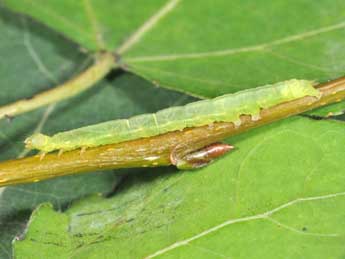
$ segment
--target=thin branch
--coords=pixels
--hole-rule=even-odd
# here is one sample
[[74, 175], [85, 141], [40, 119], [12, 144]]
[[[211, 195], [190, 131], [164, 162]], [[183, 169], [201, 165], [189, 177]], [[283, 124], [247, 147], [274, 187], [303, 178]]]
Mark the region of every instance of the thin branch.
[[7, 117], [12, 117], [38, 108], [50, 104], [72, 97], [80, 93], [93, 86], [97, 82], [103, 78], [111, 70], [115, 67], [115, 59], [111, 53], [105, 53], [99, 55], [94, 65], [93, 65], [85, 71], [71, 80], [52, 89], [45, 91], [34, 96], [32, 98], [20, 100], [10, 104], [0, 107], [0, 119]]
[[80, 150], [76, 150], [64, 153], [60, 156], [56, 153], [48, 154], [41, 160], [39, 155], [25, 158], [6, 161], [0, 163], [0, 186], [23, 183], [34, 182], [50, 178], [77, 173], [107, 169], [141, 167], [167, 166], [171, 164], [170, 159], [170, 155], [172, 151], [184, 154], [237, 134], [262, 125], [322, 106], [345, 99], [345, 77], [317, 86], [322, 94], [320, 99], [309, 96], [292, 101], [280, 104], [274, 107], [261, 110], [261, 119], [252, 122], [251, 116], [245, 115], [241, 116], [242, 123], [239, 127], [235, 127], [233, 123], [214, 123], [213, 125], [191, 128], [187, 128], [182, 131], [171, 132], [157, 136], [120, 143], [91, 148], [82, 153]]

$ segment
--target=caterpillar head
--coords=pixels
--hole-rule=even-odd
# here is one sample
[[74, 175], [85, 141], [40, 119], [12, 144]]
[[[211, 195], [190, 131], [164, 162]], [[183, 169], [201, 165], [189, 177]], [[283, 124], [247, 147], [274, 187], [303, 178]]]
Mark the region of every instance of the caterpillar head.
[[44, 151], [46, 151], [48, 144], [49, 139], [50, 137], [40, 133], [37, 133], [27, 138], [24, 142], [27, 149], [36, 149]]

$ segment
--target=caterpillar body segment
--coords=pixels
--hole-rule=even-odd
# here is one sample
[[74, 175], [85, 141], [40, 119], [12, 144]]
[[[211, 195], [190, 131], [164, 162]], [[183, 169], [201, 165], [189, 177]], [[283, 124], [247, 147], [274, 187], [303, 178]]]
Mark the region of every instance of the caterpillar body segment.
[[312, 96], [320, 99], [320, 92], [313, 87], [314, 82], [305, 80], [299, 80], [293, 79], [275, 84], [242, 91], [232, 94], [228, 94], [211, 99], [198, 101], [182, 106], [173, 107], [161, 110], [156, 113], [139, 115], [126, 119], [122, 119], [105, 122], [76, 129], [59, 133], [52, 136], [48, 136], [41, 134], [35, 134], [25, 140], [26, 147], [30, 149], [37, 149], [47, 153], [56, 150], [62, 150], [66, 151], [81, 148], [93, 147], [102, 145], [122, 142], [147, 137], [158, 135], [169, 132], [183, 129], [187, 127], [196, 127], [211, 124], [215, 122], [231, 122], [238, 126], [241, 124], [240, 115], [251, 115], [254, 121], [260, 118], [260, 109], [269, 108], [279, 104], [307, 96]]

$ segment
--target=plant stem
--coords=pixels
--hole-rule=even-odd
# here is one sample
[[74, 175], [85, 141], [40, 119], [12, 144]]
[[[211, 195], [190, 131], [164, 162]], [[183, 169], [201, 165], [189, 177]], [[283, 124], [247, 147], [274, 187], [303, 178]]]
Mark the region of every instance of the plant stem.
[[47, 154], [41, 161], [39, 155], [25, 158], [6, 161], [0, 163], [0, 186], [23, 183], [34, 182], [55, 177], [83, 172], [107, 169], [142, 167], [167, 166], [171, 164], [170, 159], [171, 152], [179, 152], [179, 154], [185, 154], [213, 143], [256, 127], [328, 104], [340, 101], [345, 99], [345, 77], [317, 86], [321, 93], [321, 99], [309, 96], [292, 101], [280, 104], [274, 107], [261, 110], [261, 119], [252, 122], [251, 116], [245, 115], [241, 116], [242, 123], [240, 127], [235, 127], [233, 123], [214, 123], [213, 125], [191, 128], [187, 128], [181, 131], [172, 132], [148, 138], [144, 138], [136, 140], [91, 148], [82, 153], [79, 149], [64, 153], [60, 156], [56, 153]]
[[115, 60], [114, 56], [110, 53], [103, 53], [98, 55], [95, 64], [90, 67], [82, 73], [76, 77], [50, 90], [45, 91], [38, 94], [28, 99], [23, 99], [7, 105], [0, 107], [0, 119], [7, 117], [13, 117], [20, 114], [36, 109], [40, 107], [66, 99], [76, 95], [84, 91], [92, 86], [97, 82], [103, 78], [111, 70], [115, 67]]

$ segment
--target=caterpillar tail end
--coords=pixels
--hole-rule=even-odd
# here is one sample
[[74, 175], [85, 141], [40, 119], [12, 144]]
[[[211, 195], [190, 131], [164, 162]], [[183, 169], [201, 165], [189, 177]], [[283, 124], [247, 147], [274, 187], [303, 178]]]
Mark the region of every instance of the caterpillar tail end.
[[45, 148], [49, 145], [48, 144], [50, 137], [40, 133], [36, 133], [29, 137], [24, 141], [25, 145], [25, 148], [29, 150], [36, 149], [47, 152], [50, 152]]
[[170, 159], [172, 164], [176, 166], [178, 169], [185, 170], [195, 169], [206, 166], [217, 158], [222, 156], [230, 151], [234, 149], [234, 146], [222, 143], [214, 143], [210, 145], [196, 151], [194, 151], [188, 154], [181, 158], [174, 156], [174, 154], [171, 154]]

